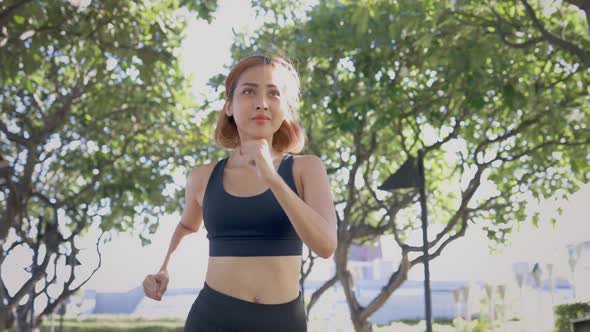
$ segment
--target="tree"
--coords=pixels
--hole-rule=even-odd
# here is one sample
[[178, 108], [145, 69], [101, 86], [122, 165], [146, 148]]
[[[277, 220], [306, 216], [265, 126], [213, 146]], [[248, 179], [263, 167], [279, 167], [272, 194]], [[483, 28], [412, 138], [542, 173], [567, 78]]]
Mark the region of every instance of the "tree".
[[[93, 1], [76, 0], [54, 2], [15, 0], [0, 3], [0, 103], [2, 110], [0, 117], [0, 203], [1, 220], [0, 227], [0, 272], [6, 268], [4, 263], [14, 249], [24, 247], [33, 251], [29, 278], [12, 286], [0, 275], [0, 330], [11, 326], [16, 312], [20, 330], [27, 331], [34, 298], [41, 296], [42, 310], [35, 313], [34, 326], [39, 326], [43, 318], [91, 278], [100, 265], [100, 247], [110, 232], [136, 231], [144, 243], [149, 243], [149, 235], [156, 230], [159, 216], [178, 210], [181, 193], [172, 184], [172, 173], [195, 159], [195, 142], [207, 142], [211, 135], [207, 128], [199, 128], [188, 91], [187, 79], [181, 73], [176, 60], [187, 17], [194, 14], [210, 21], [216, 8], [216, 0], [170, 1]], [[102, 234], [96, 244], [98, 264], [89, 275], [83, 275], [76, 267], [77, 242], [92, 224], [98, 224]], [[197, 149], [197, 158], [206, 158], [210, 151]]]
[[590, 67], [590, 2], [581, 0], [567, 0], [562, 2], [540, 3], [533, 4], [526, 0], [501, 1], [503, 2], [489, 1], [478, 2], [465, 1], [455, 5], [456, 16], [462, 23], [483, 27], [485, 32], [497, 34], [503, 43], [514, 48], [529, 49], [544, 44], [549, 44], [566, 52], [578, 58], [577, 62], [584, 67]]
[[[532, 52], [506, 45], [499, 34], [492, 34], [468, 24], [446, 4], [439, 1], [324, 1], [305, 12], [292, 3], [276, 0], [260, 1], [261, 13], [272, 19], [252, 36], [238, 35], [233, 49], [235, 58], [255, 52], [280, 49], [295, 61], [302, 76], [302, 116], [309, 142], [307, 151], [321, 156], [331, 177], [339, 223], [338, 248], [334, 256], [336, 273], [312, 295], [307, 305], [310, 310], [325, 291], [338, 282], [342, 285], [356, 332], [372, 330], [369, 319], [404, 282], [410, 269], [423, 262], [421, 243], [409, 243], [409, 234], [420, 227], [417, 193], [409, 191], [392, 195], [375, 189], [409, 157], [424, 148], [430, 221], [437, 234], [429, 239], [428, 246], [431, 260], [443, 254], [446, 247], [464, 235], [472, 223], [481, 224], [492, 241], [509, 242], [511, 231], [522, 222], [538, 222], [539, 214], [527, 215], [525, 209], [528, 201], [567, 196], [588, 180], [590, 146], [588, 80], [581, 56], [546, 40], [539, 41]], [[361, 301], [353, 290], [354, 278], [347, 266], [350, 245], [373, 241], [384, 234], [392, 234], [400, 250], [399, 265], [375, 297]], [[470, 1], [468, 9], [474, 12], [490, 10], [485, 5]], [[581, 31], [580, 22], [571, 20], [572, 31]]]

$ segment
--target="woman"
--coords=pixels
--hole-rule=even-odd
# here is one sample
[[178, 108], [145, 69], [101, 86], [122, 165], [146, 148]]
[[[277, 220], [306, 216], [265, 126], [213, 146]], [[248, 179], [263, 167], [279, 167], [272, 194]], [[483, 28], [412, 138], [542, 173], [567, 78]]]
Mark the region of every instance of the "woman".
[[167, 266], [171, 255], [185, 235], [197, 232], [204, 221], [209, 241], [209, 257], [205, 283], [190, 310], [185, 325], [185, 331], [307, 331], [303, 300], [299, 287], [302, 243], [319, 256], [327, 259], [334, 253], [337, 243], [335, 210], [325, 167], [318, 157], [310, 155], [292, 155], [302, 150], [304, 137], [298, 122], [297, 109], [299, 102], [299, 78], [292, 65], [282, 58], [257, 55], [242, 59], [230, 72], [225, 82], [226, 102], [218, 120], [215, 135], [216, 144], [233, 150], [230, 156], [216, 163], [201, 165], [192, 169], [187, 180], [185, 208], [181, 220], [175, 230], [166, 256], [158, 273], [146, 277], [143, 283], [145, 295], [160, 301], [168, 283]]

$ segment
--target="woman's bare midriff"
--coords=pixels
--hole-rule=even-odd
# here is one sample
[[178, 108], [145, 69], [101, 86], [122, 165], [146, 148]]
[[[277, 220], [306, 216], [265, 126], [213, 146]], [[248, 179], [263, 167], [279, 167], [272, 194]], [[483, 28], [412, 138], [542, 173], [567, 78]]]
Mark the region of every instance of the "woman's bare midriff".
[[206, 278], [206, 283], [215, 290], [230, 296], [251, 302], [265, 304], [277, 304], [290, 302], [299, 296], [299, 283], [301, 263], [301, 256], [257, 256], [255, 257], [209, 257]]
[[[301, 256], [288, 256], [220, 257], [209, 257], [206, 278], [206, 283], [216, 291], [247, 301], [265, 304], [277, 304], [290, 302], [298, 297], [300, 285], [299, 284], [301, 264]], [[245, 196], [264, 191], [264, 190], [243, 182], [243, 178], [251, 178], [256, 175], [247, 173], [233, 174], [230, 166], [225, 168], [224, 182], [234, 183], [229, 187], [236, 188], [236, 196]], [[302, 184], [294, 163], [294, 177], [298, 193], [302, 193]], [[205, 186], [205, 180], [199, 191], [198, 198], [199, 204], [203, 206]], [[208, 179], [215, 164], [209, 164], [207, 174], [204, 178]], [[275, 160], [275, 167], [277, 170], [282, 157]]]

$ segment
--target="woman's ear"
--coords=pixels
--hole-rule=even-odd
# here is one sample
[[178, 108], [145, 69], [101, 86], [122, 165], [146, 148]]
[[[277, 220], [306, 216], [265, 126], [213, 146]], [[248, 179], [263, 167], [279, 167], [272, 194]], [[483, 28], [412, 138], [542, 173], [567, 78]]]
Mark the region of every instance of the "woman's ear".
[[225, 112], [228, 117], [232, 117], [233, 116], [231, 104], [229, 102], [226, 104], [225, 111]]

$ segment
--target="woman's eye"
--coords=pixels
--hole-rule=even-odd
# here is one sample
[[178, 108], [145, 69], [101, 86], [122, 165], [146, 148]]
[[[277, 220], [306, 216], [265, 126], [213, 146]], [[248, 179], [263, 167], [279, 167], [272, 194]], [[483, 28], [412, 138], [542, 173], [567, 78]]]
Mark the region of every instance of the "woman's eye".
[[278, 91], [272, 91], [269, 93], [273, 96], [280, 96], [280, 92]]
[[245, 89], [244, 91], [243, 89], [243, 94], [252, 94], [253, 92], [253, 90], [251, 89]]

